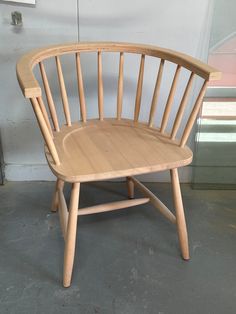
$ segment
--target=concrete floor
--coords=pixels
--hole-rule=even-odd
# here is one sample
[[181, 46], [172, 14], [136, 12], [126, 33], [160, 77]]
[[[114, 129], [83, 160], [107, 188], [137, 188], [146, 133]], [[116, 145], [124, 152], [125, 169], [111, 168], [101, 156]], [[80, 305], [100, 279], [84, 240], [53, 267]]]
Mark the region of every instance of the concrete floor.
[[[193, 190], [187, 185], [182, 186], [190, 239], [191, 261], [186, 263], [180, 258], [175, 227], [163, 219], [150, 204], [114, 212], [83, 217], [79, 220], [78, 229], [77, 246], [72, 285], [67, 290], [61, 286], [63, 253], [63, 243], [57, 214], [51, 214], [49, 210], [54, 183], [44, 182], [31, 182], [29, 183], [8, 183], [0, 189], [0, 313], [31, 313], [73, 313], [90, 314], [94, 313], [111, 314], [193, 314], [221, 314], [236, 313], [236, 191], [205, 191]], [[82, 186], [81, 206], [119, 199], [126, 197], [126, 187], [124, 183], [96, 183]], [[172, 209], [171, 195], [168, 184], [151, 184], [146, 184]]]

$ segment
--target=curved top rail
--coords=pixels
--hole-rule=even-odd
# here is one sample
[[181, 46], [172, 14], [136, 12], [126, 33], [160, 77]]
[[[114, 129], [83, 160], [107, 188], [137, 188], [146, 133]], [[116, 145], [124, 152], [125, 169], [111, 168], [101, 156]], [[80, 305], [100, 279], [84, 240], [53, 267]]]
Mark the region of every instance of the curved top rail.
[[185, 54], [168, 49], [162, 48], [156, 46], [139, 44], [114, 42], [83, 42], [79, 43], [63, 44], [36, 49], [22, 56], [18, 62], [16, 68], [17, 76], [22, 92], [26, 98], [41, 97], [41, 89], [32, 71], [33, 67], [39, 62], [47, 58], [64, 54], [80, 52], [98, 51], [111, 52], [116, 52], [137, 53], [160, 58], [180, 65], [195, 73], [206, 80], [218, 80], [221, 76], [220, 72], [208, 65], [192, 57]]

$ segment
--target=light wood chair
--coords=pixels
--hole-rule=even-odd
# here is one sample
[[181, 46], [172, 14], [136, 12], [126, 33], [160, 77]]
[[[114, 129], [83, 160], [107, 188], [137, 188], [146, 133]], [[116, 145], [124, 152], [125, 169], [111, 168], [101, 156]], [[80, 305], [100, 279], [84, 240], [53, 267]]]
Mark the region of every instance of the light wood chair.
[[[52, 205], [52, 211], [59, 209], [59, 215], [65, 242], [63, 287], [70, 286], [74, 259], [78, 216], [115, 210], [146, 203], [150, 201], [169, 221], [176, 225], [183, 259], [188, 261], [189, 257], [188, 239], [178, 174], [178, 168], [190, 164], [192, 160], [192, 151], [185, 145], [199, 111], [206, 89], [209, 80], [216, 80], [220, 78], [220, 73], [211, 67], [187, 55], [153, 46], [126, 43], [96, 42], [94, 43], [80, 43], [59, 45], [35, 50], [23, 56], [17, 64], [17, 77], [24, 96], [30, 100], [45, 142], [45, 153], [49, 166], [57, 179]], [[121, 177], [127, 177], [128, 195], [129, 199], [78, 209], [80, 184], [84, 182], [112, 179]], [[119, 55], [119, 66], [117, 70], [117, 112], [115, 118], [104, 118], [104, 99], [102, 65], [102, 56], [106, 53]], [[83, 79], [81, 58], [82, 54], [91, 53], [97, 53], [98, 119], [87, 119], [86, 111], [87, 107]], [[150, 191], [133, 175], [145, 174], [169, 169], [171, 178], [175, 215]], [[122, 109], [124, 89], [124, 73], [125, 59], [128, 54], [140, 55], [140, 61], [136, 97], [129, 102], [134, 104], [133, 119], [125, 119]], [[77, 80], [79, 96], [78, 116], [81, 112], [81, 121], [72, 122], [68, 97], [62, 69], [61, 55], [73, 54], [75, 58], [75, 71], [77, 75]], [[144, 105], [150, 107], [148, 122], [140, 121], [140, 112], [146, 59], [155, 57], [157, 61], [157, 68], [153, 94], [151, 103]], [[55, 58], [55, 63], [63, 107], [65, 124], [60, 125], [54, 98], [53, 97], [45, 67], [45, 59]], [[175, 69], [166, 103], [163, 113], [158, 113], [159, 104], [163, 74], [167, 63], [174, 65]], [[182, 70], [188, 73], [186, 82], [180, 82], [185, 87], [177, 108], [173, 103]], [[70, 202], [68, 210], [63, 191], [64, 182], [72, 183]], [[43, 84], [42, 88], [34, 76], [33, 68], [38, 64]], [[134, 186], [141, 190], [146, 197], [134, 199]], [[170, 131], [166, 130], [174, 107], [174, 119]], [[195, 89], [193, 94], [193, 84], [197, 78], [201, 78], [201, 85], [198, 90], [195, 83]], [[155, 126], [155, 119], [156, 111], [160, 119], [160, 126]], [[185, 128], [179, 133], [185, 119]], [[190, 108], [191, 99], [194, 99], [192, 108]], [[189, 114], [186, 120], [186, 107]], [[46, 108], [44, 96], [47, 102]]]

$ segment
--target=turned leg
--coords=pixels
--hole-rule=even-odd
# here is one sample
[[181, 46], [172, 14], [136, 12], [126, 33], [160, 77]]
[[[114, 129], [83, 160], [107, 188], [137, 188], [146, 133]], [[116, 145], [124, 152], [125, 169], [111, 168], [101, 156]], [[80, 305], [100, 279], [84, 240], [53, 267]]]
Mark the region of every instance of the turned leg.
[[134, 184], [130, 177], [126, 177], [127, 186], [128, 192], [128, 197], [131, 199], [135, 198], [134, 197]]
[[62, 179], [57, 179], [55, 188], [54, 192], [53, 197], [51, 208], [52, 213], [53, 212], [57, 212], [58, 208], [59, 199], [58, 190], [61, 189], [63, 190], [64, 185], [64, 181], [60, 180]]
[[171, 169], [170, 171], [171, 175], [172, 189], [174, 204], [176, 212], [176, 218], [177, 230], [179, 239], [180, 247], [183, 259], [188, 260], [190, 258], [189, 254], [188, 237], [186, 225], [184, 210], [183, 206], [181, 193], [179, 179], [178, 174], [178, 170], [176, 169]]
[[63, 283], [64, 287], [69, 287], [71, 283], [71, 279], [74, 260], [75, 250], [76, 239], [77, 223], [78, 206], [79, 198], [80, 187], [80, 183], [73, 183], [72, 188], [70, 201], [69, 212], [68, 223], [67, 227], [65, 243], [64, 260], [64, 266]]

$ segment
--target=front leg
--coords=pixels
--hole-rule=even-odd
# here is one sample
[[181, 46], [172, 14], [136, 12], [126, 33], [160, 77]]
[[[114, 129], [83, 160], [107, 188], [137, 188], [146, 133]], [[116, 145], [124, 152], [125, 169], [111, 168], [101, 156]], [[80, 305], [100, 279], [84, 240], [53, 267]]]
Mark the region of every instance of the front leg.
[[176, 169], [172, 169], [170, 170], [171, 176], [171, 177], [173, 197], [176, 213], [176, 219], [177, 229], [182, 256], [184, 260], [188, 260], [190, 259], [189, 252], [188, 237], [186, 224], [184, 210], [182, 200], [181, 192], [178, 174], [178, 170]]
[[80, 187], [80, 183], [73, 183], [72, 188], [70, 201], [69, 212], [68, 222], [67, 226], [65, 243], [64, 260], [64, 268], [63, 283], [64, 287], [69, 287], [71, 283], [71, 279], [74, 260], [75, 251], [76, 237], [77, 227], [78, 207], [79, 199]]

